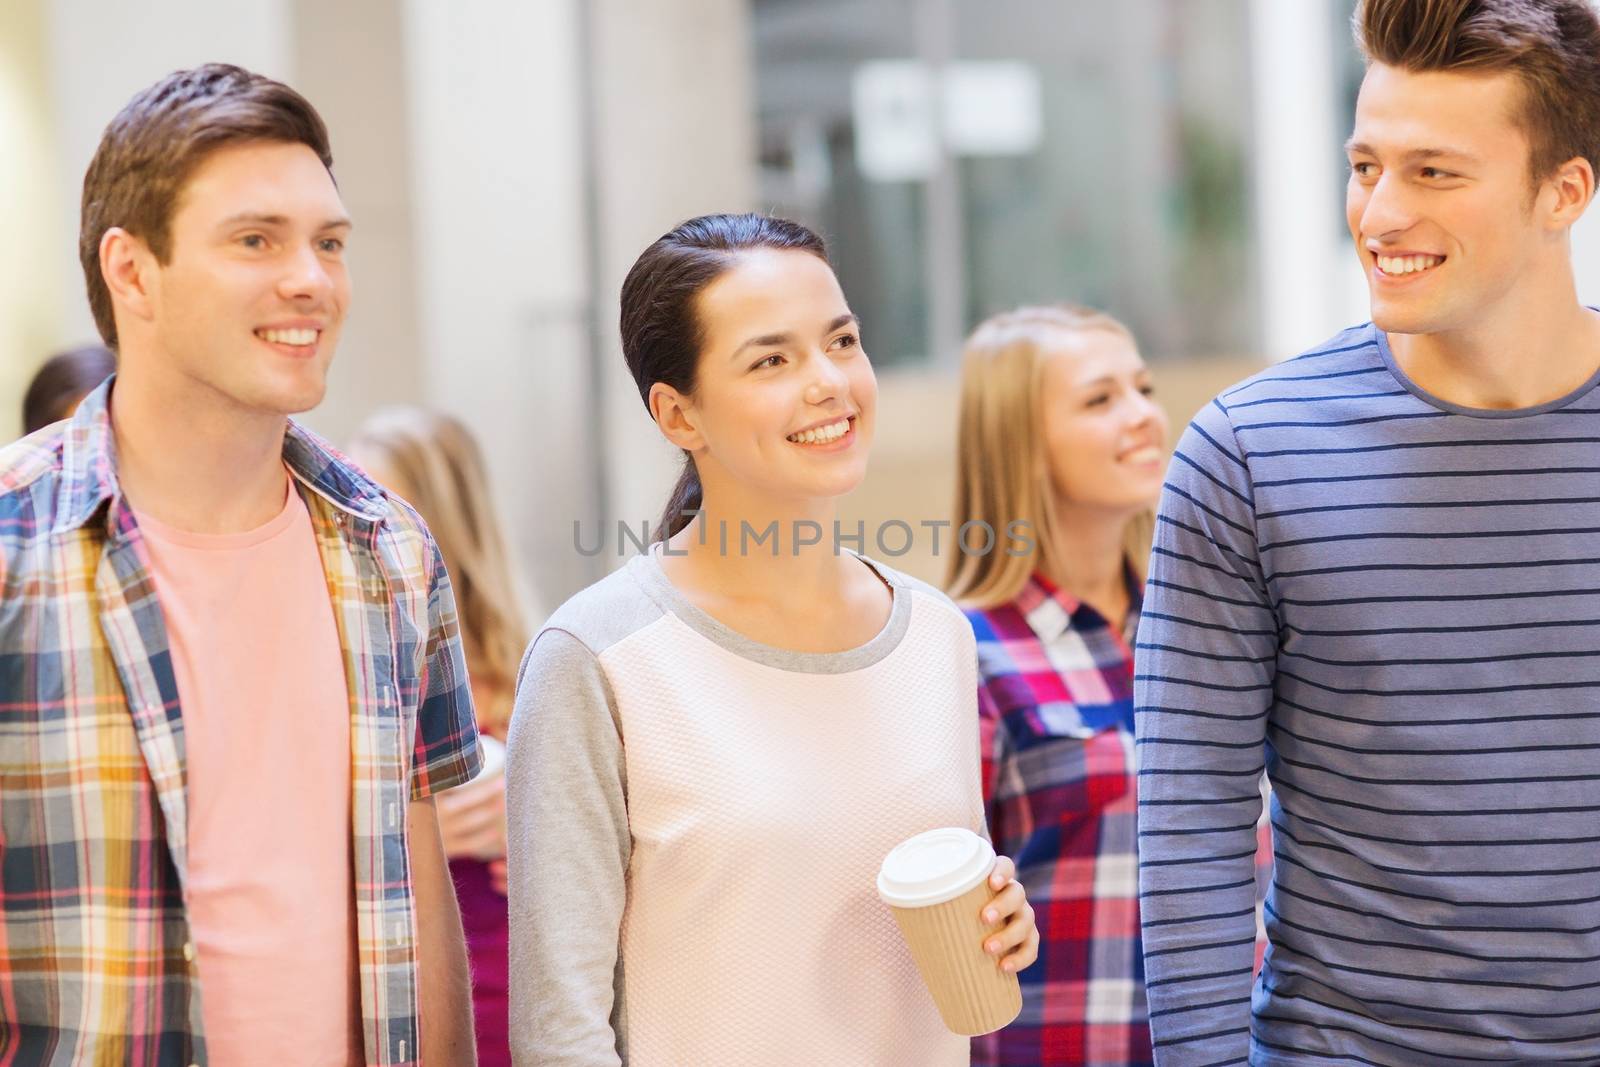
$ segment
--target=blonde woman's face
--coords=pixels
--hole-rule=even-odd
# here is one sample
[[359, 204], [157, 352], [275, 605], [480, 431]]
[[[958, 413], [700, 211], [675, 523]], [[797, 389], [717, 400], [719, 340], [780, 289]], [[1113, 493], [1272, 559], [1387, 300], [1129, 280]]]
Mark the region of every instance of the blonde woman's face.
[[1072, 510], [1087, 508], [1131, 515], [1154, 505], [1159, 497], [1167, 459], [1168, 425], [1164, 412], [1153, 400], [1149, 373], [1132, 340], [1117, 330], [1092, 329], [1066, 339], [1044, 362], [1042, 377], [1043, 430], [1051, 485], [1058, 501]]
[[800, 251], [761, 250], [741, 254], [735, 264], [700, 294], [696, 309], [705, 335], [696, 390], [686, 404], [693, 435], [684, 442], [693, 451], [708, 489], [719, 480], [776, 500], [836, 497], [855, 488], [863, 479], [874, 426], [877, 381], [861, 344], [859, 326], [830, 267], [815, 255]]

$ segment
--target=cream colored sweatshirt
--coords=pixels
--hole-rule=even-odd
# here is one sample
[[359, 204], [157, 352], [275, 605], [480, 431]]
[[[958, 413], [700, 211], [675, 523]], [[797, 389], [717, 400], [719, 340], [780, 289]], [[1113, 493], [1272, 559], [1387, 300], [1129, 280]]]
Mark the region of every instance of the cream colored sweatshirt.
[[886, 627], [866, 645], [838, 654], [797, 654], [749, 641], [698, 610], [671, 586], [655, 557], [643, 555], [563, 605], [535, 639], [523, 663], [510, 738], [507, 789], [510, 844], [511, 1031], [515, 1062], [524, 1067], [825, 1067], [953, 1067], [968, 1064], [968, 1042], [944, 1029], [874, 883], [881, 859], [897, 842], [923, 830], [952, 824], [982, 831], [974, 637], [964, 617], [943, 593], [869, 560], [894, 591]]

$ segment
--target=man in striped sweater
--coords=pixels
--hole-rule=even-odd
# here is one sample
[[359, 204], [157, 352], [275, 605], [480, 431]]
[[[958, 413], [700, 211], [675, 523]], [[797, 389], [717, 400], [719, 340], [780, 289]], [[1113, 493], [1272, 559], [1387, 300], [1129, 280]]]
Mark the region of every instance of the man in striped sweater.
[[[1157, 1061], [1166, 1065], [1600, 1063], [1600, 315], [1577, 300], [1568, 233], [1592, 200], [1600, 157], [1600, 26], [1589, 0], [1364, 0], [1355, 19], [1368, 64], [1349, 145], [1348, 223], [1371, 289], [1372, 320], [1226, 391], [1195, 418], [1180, 444], [1164, 491], [1139, 642], [1135, 700], [1141, 756], [1141, 892], [1150, 1011]], [[1270, 949], [1252, 988], [1254, 835], [1262, 769], [1271, 777], [1276, 870], [1265, 910]]]

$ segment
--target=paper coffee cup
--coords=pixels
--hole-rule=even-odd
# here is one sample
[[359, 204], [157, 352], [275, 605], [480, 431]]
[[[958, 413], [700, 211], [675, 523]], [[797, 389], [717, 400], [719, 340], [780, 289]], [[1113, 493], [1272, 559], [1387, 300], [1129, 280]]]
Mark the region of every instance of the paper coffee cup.
[[878, 895], [890, 908], [946, 1026], [955, 1033], [970, 1036], [992, 1032], [1013, 1021], [1020, 1012], [1022, 1003], [1017, 975], [1000, 970], [999, 961], [984, 950], [983, 944], [999, 925], [985, 923], [980, 915], [994, 895], [987, 881], [997, 859], [991, 846], [981, 836], [962, 828], [942, 828], [915, 835], [892, 850], [884, 860], [878, 878]]

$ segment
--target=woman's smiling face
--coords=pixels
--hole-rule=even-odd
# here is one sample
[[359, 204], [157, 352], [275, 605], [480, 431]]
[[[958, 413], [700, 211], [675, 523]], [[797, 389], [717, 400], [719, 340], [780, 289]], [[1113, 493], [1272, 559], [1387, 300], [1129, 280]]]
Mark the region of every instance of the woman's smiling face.
[[[659, 383], [654, 390], [674, 397], [682, 412], [682, 425], [669, 418], [662, 426], [675, 443], [691, 452], [709, 493], [724, 484], [744, 495], [795, 501], [837, 497], [854, 489], [864, 478], [875, 414], [876, 378], [861, 345], [859, 326], [828, 263], [806, 251], [758, 249], [736, 253], [732, 265], [700, 293], [694, 306], [702, 340], [693, 395], [684, 396]], [[653, 403], [660, 420], [662, 405]]]

